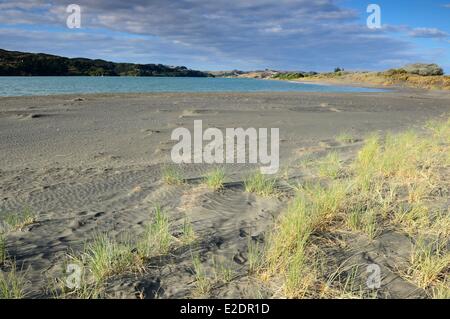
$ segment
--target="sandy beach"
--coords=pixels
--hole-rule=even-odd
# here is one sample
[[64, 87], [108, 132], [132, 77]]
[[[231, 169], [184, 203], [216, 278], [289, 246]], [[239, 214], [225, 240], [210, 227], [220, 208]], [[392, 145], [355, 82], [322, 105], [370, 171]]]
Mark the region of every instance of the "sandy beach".
[[[69, 252], [80, 252], [85, 242], [99, 233], [107, 233], [114, 238], [143, 232], [145, 223], [153, 217], [155, 204], [161, 206], [171, 222], [171, 231], [175, 238], [186, 219], [190, 221], [198, 240], [191, 247], [180, 246], [165, 256], [151, 259], [145, 264], [145, 271], [128, 272], [108, 277], [103, 294], [109, 298], [184, 298], [192, 296], [196, 279], [192, 266], [192, 254], [196, 255], [206, 273], [212, 273], [219, 263], [227, 264], [233, 274], [226, 283], [212, 285], [205, 296], [244, 298], [275, 296], [247, 273], [249, 242], [265, 243], [266, 235], [293, 195], [290, 182], [302, 182], [315, 178], [298, 164], [306, 158], [319, 158], [332, 151], [338, 152], [344, 162], [354, 157], [367, 135], [372, 132], [399, 132], [411, 129], [421, 133], [428, 119], [446, 119], [450, 111], [450, 95], [438, 92], [405, 91], [377, 93], [205, 93], [106, 94], [0, 98], [0, 218], [10, 214], [19, 214], [28, 209], [36, 219], [24, 228], [11, 231], [6, 238], [7, 254], [13, 256], [29, 282], [27, 297], [51, 297], [51, 283], [63, 276], [66, 257]], [[186, 182], [181, 185], [167, 185], [162, 179], [162, 168], [171, 164], [170, 151], [175, 142], [171, 140], [171, 132], [178, 127], [192, 128], [195, 119], [201, 119], [205, 128], [276, 127], [280, 129], [280, 166], [278, 187], [282, 195], [275, 198], [266, 198], [245, 192], [243, 182], [246, 176], [255, 170], [255, 165], [237, 164], [223, 165], [226, 175], [225, 187], [218, 193], [202, 186], [201, 179], [212, 166], [205, 164], [182, 165], [183, 176]], [[370, 243], [355, 237], [350, 241], [353, 246], [336, 253], [336, 264], [352, 256], [362, 262], [370, 257], [383, 267], [387, 280], [382, 292], [389, 297], [422, 297], [424, 293], [390, 269], [392, 264], [401, 264], [408, 254], [409, 242], [404, 234], [387, 231]], [[352, 136], [351, 142], [339, 142], [335, 137], [344, 132]]]

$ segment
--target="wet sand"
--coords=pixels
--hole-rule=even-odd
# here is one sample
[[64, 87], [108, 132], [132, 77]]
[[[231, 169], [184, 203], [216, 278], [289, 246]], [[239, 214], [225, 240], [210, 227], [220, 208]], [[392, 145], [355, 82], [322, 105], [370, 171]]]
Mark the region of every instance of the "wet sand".
[[[213, 260], [221, 260], [235, 270], [236, 277], [228, 284], [214, 287], [208, 297], [250, 298], [255, 297], [255, 281], [245, 273], [248, 240], [264, 242], [266, 233], [286, 205], [292, 193], [281, 179], [279, 187], [286, 192], [280, 199], [263, 198], [244, 192], [243, 179], [255, 169], [255, 165], [225, 164], [227, 182], [223, 191], [213, 192], [201, 186], [200, 179], [212, 166], [204, 164], [183, 165], [187, 184], [180, 186], [165, 185], [161, 178], [161, 168], [170, 162], [170, 151], [175, 142], [170, 139], [171, 131], [179, 126], [192, 129], [194, 120], [202, 119], [204, 128], [275, 127], [280, 128], [280, 170], [277, 176], [301, 181], [312, 176], [305, 176], [298, 164], [305, 156], [319, 156], [336, 149], [345, 159], [353, 156], [369, 132], [400, 131], [411, 128], [421, 130], [425, 120], [448, 116], [450, 109], [450, 94], [402, 91], [383, 93], [220, 93], [200, 94], [194, 93], [63, 95], [65, 96], [0, 98], [0, 218], [10, 213], [19, 214], [28, 207], [37, 217], [37, 222], [21, 230], [14, 231], [7, 236], [8, 252], [27, 273], [30, 297], [46, 297], [48, 282], [62, 274], [64, 258], [69, 250], [81, 250], [83, 242], [100, 232], [106, 232], [115, 237], [131, 232], [137, 235], [143, 231], [143, 224], [152, 218], [152, 208], [158, 203], [164, 208], [175, 227], [179, 227], [187, 216], [200, 240], [191, 250], [182, 249], [176, 254], [154, 263], [145, 273], [120, 275], [108, 281], [107, 296], [129, 298], [139, 297], [182, 298], [191, 296], [194, 279], [191, 269], [192, 249], [199, 255], [206, 270], [213, 267]], [[407, 283], [394, 278], [396, 297], [405, 297]], [[336, 141], [336, 136], [343, 132], [351, 134], [353, 142], [346, 145]], [[384, 241], [402, 245], [402, 239], [388, 234]]]

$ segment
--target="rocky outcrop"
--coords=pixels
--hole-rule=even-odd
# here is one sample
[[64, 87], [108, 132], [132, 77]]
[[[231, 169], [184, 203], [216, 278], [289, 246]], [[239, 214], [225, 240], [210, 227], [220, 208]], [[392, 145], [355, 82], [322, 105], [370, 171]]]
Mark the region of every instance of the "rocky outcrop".
[[413, 64], [409, 64], [401, 68], [403, 70], [411, 74], [415, 74], [423, 76], [443, 75], [444, 73], [442, 68], [436, 64], [430, 64], [417, 63]]

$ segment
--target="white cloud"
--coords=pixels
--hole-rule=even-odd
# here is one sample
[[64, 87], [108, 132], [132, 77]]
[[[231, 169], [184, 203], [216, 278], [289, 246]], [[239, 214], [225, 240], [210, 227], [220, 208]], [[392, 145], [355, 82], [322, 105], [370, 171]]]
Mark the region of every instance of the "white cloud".
[[448, 33], [443, 31], [436, 28], [413, 28], [409, 33], [412, 37], [431, 38], [443, 38], [450, 37]]
[[[355, 68], [380, 68], [379, 61], [414, 61], [418, 57], [411, 42], [390, 36], [394, 32], [400, 32], [415, 37], [444, 38], [443, 31], [430, 28], [384, 27], [380, 30], [370, 30], [358, 21], [358, 13], [354, 10], [341, 7], [340, 1], [328, 0], [313, 1], [305, 0], [129, 0], [76, 0], [82, 8], [82, 33], [65, 29], [65, 11], [66, 1], [45, 0], [16, 1], [0, 2], [0, 23], [10, 25], [27, 24], [32, 25], [33, 29], [42, 31], [39, 35], [35, 33], [23, 34], [16, 32], [0, 37], [0, 47], [20, 49], [26, 51], [40, 50], [69, 56], [78, 55], [126, 60], [138, 62], [178, 64], [187, 64], [191, 67], [213, 68], [260, 68], [264, 67], [309, 70], [330, 69], [336, 66], [343, 66], [348, 69]], [[62, 31], [58, 33], [46, 31], [47, 25]], [[392, 67], [386, 62], [384, 67]], [[132, 39], [138, 37], [138, 41]]]

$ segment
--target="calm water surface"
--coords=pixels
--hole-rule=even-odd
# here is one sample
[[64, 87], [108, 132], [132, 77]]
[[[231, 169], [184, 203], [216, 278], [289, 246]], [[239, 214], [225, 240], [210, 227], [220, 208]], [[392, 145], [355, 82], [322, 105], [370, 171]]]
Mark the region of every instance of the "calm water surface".
[[0, 77], [0, 96], [49, 95], [57, 94], [84, 93], [136, 93], [159, 92], [268, 92], [272, 91], [281, 92], [291, 91], [310, 92], [381, 92], [386, 90], [376, 89], [340, 86], [294, 83], [285, 81], [229, 78], [197, 78], [175, 77]]

